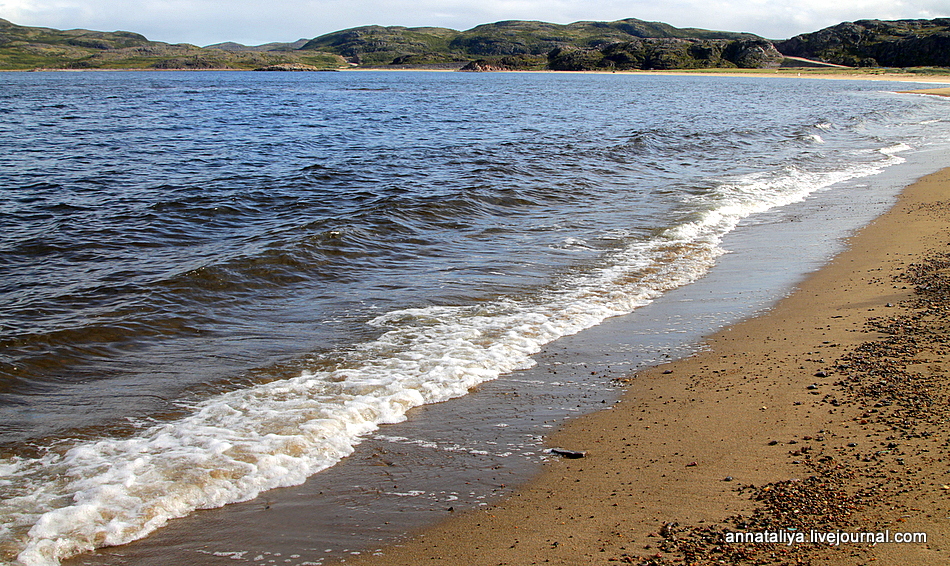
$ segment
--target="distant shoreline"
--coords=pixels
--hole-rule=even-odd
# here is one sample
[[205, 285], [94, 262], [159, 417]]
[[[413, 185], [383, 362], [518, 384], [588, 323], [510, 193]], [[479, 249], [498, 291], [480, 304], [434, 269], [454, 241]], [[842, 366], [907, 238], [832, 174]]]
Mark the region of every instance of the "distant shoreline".
[[[743, 70], [737, 69], [698, 69], [652, 70], [596, 71], [516, 70], [504, 71], [488, 71], [488, 73], [505, 73], [605, 75], [610, 74], [623, 75], [739, 77], [789, 78], [837, 80], [856, 80], [950, 84], [950, 74], [917, 74], [908, 72], [890, 73], [885, 70], [868, 70], [850, 69], [837, 72], [829, 72], [825, 69], [808, 68], [756, 69]], [[11, 69], [0, 71], [12, 73], [55, 72], [83, 73], [90, 72], [273, 72], [296, 73], [327, 72], [406, 72], [455, 73], [460, 71], [451, 69], [415, 68], [352, 67], [350, 68], [324, 69], [317, 71], [260, 71], [245, 69], [166, 69], [143, 68], [101, 69], [60, 69], [48, 68], [23, 70]], [[937, 91], [929, 94], [942, 94]]]

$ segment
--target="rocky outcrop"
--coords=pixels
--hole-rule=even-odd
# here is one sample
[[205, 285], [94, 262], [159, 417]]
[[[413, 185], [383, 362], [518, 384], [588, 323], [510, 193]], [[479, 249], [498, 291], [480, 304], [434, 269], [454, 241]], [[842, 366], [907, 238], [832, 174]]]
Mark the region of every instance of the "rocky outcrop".
[[466, 72], [494, 72], [518, 70], [505, 65], [490, 62], [484, 59], [479, 59], [481, 60], [472, 61], [466, 65], [459, 69], [459, 71]]
[[470, 62], [462, 68], [458, 69], [459, 71], [484, 72], [509, 71], [522, 70], [547, 70], [547, 59], [541, 56], [523, 55], [513, 55], [515, 56], [495, 57], [474, 60]]
[[723, 58], [741, 68], [771, 68], [779, 66], [784, 58], [772, 43], [763, 39], [743, 39], [729, 43], [723, 53]]
[[298, 63], [284, 63], [280, 64], [270, 65], [253, 69], [256, 71], [270, 71], [293, 72], [308, 72], [319, 71], [323, 70], [315, 66]]

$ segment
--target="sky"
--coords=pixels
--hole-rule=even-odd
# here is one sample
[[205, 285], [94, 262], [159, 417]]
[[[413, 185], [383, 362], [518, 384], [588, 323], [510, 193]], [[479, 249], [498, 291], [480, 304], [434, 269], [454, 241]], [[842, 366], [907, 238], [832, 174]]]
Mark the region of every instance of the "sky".
[[173, 43], [189, 43], [202, 46], [229, 40], [251, 46], [275, 41], [288, 42], [362, 25], [439, 26], [463, 31], [481, 24], [505, 20], [535, 20], [563, 24], [579, 21], [611, 21], [627, 18], [664, 22], [676, 26], [754, 33], [770, 39], [785, 39], [843, 22], [861, 19], [927, 19], [950, 16], [950, 0], [600, 0], [596, 3], [589, 0], [0, 0], [0, 18], [22, 25], [69, 29], [81, 28], [102, 31], [132, 31], [145, 35], [148, 39]]

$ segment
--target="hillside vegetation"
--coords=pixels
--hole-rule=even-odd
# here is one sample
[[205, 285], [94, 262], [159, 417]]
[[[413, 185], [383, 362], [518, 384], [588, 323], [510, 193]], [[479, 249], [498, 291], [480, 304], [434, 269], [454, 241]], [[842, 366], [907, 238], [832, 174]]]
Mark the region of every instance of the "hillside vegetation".
[[204, 47], [151, 41], [139, 34], [121, 31], [60, 30], [21, 26], [0, 19], [0, 69], [11, 70], [63, 68], [68, 69], [119, 69], [123, 68], [317, 70], [356, 66], [365, 67], [422, 66], [471, 70], [521, 70], [542, 69], [580, 71], [586, 70], [771, 68], [790, 63], [786, 55], [850, 66], [884, 66], [901, 67], [950, 66], [950, 18], [931, 20], [905, 20], [889, 22], [866, 20], [834, 26], [821, 31], [774, 43], [753, 34], [674, 27], [664, 23], [627, 19], [610, 22], [578, 22], [566, 25], [529, 21], [506, 21], [482, 25], [463, 32], [439, 27], [362, 26], [295, 42], [248, 46], [227, 42]]

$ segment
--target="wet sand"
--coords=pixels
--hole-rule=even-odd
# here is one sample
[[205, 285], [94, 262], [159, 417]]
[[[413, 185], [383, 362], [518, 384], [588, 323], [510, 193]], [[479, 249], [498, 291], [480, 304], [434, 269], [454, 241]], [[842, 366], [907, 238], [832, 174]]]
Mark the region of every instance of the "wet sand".
[[[578, 418], [548, 439], [548, 445], [586, 452], [585, 458], [552, 460], [537, 479], [491, 507], [460, 513], [398, 545], [347, 560], [346, 564], [387, 565], [452, 564], [636, 564], [711, 563], [918, 564], [950, 564], [950, 455], [947, 313], [950, 288], [950, 168], [922, 179], [904, 191], [894, 208], [851, 238], [849, 248], [766, 314], [735, 325], [708, 338], [704, 352], [630, 376], [622, 400], [610, 409]], [[819, 532], [926, 533], [927, 541], [902, 544], [780, 544], [727, 542], [727, 533]]]
[[918, 90], [904, 91], [898, 91], [905, 93], [924, 94], [942, 96], [946, 97], [950, 97], [950, 87], [944, 87], [942, 88], [922, 89]]

